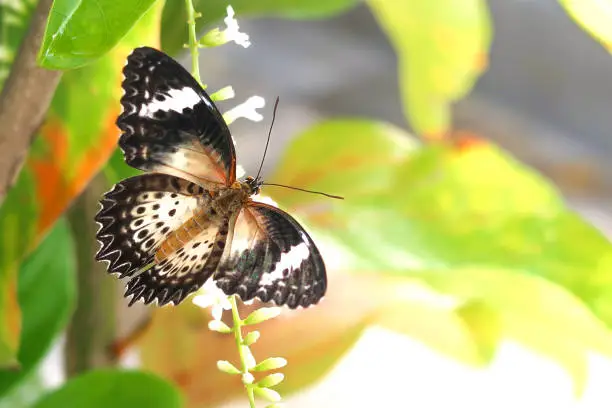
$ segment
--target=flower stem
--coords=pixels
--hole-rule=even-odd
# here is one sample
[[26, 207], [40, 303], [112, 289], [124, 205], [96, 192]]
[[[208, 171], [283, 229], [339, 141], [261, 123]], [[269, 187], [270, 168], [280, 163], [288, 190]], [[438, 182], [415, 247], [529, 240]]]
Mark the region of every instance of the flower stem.
[[[245, 354], [246, 347], [243, 340], [242, 333], [242, 327], [243, 323], [240, 317], [236, 301], [236, 295], [228, 296], [232, 311], [233, 325], [232, 330], [239, 355], [240, 363], [240, 370], [242, 374], [243, 383], [245, 387], [249, 401], [250, 408], [256, 408], [254, 394], [253, 385], [245, 380], [245, 375], [249, 373], [249, 367], [247, 363], [247, 357]], [[185, 0], [185, 4], [187, 12], [187, 20], [189, 40], [188, 45], [191, 55], [191, 74], [204, 89], [207, 87], [201, 81], [199, 69], [199, 45], [196, 36], [196, 26], [195, 22], [196, 14], [192, 0]]]
[[187, 13], [188, 36], [189, 38], [188, 42], [188, 46], [190, 50], [191, 56], [191, 74], [204, 89], [205, 87], [202, 82], [200, 77], [199, 62], [199, 57], [198, 42], [196, 36], [196, 25], [195, 21], [196, 15], [192, 0], [185, 0], [185, 5]]
[[[242, 323], [237, 306], [235, 295], [232, 295], [228, 297], [232, 308], [233, 330], [236, 345], [238, 349], [241, 366], [240, 368], [243, 375], [247, 373], [249, 369], [247, 365], [246, 358], [244, 353], [242, 333]], [[250, 408], [256, 408], [254, 394], [252, 385], [246, 383], [244, 384], [249, 401]]]

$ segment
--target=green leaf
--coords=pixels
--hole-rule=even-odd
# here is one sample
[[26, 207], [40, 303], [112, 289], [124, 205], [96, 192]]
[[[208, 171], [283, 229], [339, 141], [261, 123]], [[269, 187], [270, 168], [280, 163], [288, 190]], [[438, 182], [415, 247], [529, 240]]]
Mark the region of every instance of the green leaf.
[[266, 388], [264, 388], [254, 387], [254, 394], [268, 401], [273, 402], [277, 402], [281, 400], [281, 398], [280, 394], [276, 391]]
[[70, 380], [60, 388], [45, 396], [35, 404], [33, 408], [59, 408], [72, 407], [105, 408], [109, 407], [120, 408], [146, 407], [151, 408], [179, 408], [183, 406], [182, 398], [179, 392], [172, 385], [158, 377], [148, 373], [133, 371], [124, 371], [108, 369], [89, 372]]
[[261, 323], [265, 321], [276, 317], [280, 315], [281, 311], [280, 307], [262, 307], [250, 313], [244, 320], [243, 323], [246, 327], [246, 325], [252, 325]]
[[608, 0], [560, 0], [560, 4], [564, 7], [569, 15], [586, 31], [597, 40], [610, 52], [612, 52], [612, 1]]
[[[419, 144], [409, 133], [393, 125], [369, 120], [348, 118], [325, 121], [313, 126], [294, 138], [285, 151], [275, 171], [269, 178], [270, 182], [281, 183], [301, 187], [307, 186], [333, 194], [343, 195], [348, 203], [357, 196], [388, 190], [395, 179], [398, 166], [405, 161]], [[266, 194], [273, 193], [272, 198], [277, 198], [287, 205], [298, 204], [303, 206], [320, 203], [322, 197], [309, 194], [297, 194], [290, 190], [271, 187], [265, 190]], [[324, 203], [342, 204], [342, 202], [324, 199]]]
[[[19, 368], [16, 356], [20, 333], [20, 314], [16, 291], [17, 287], [17, 272], [22, 253], [28, 248], [30, 241], [34, 235], [33, 225], [27, 225], [24, 219], [36, 218], [36, 205], [30, 200], [33, 183], [32, 178], [22, 172], [18, 182], [0, 207], [0, 275], [0, 368]], [[8, 2], [0, 2], [0, 92], [8, 76], [15, 56], [28, 27], [31, 16], [36, 3], [29, 0], [17, 0]], [[23, 217], [17, 216], [21, 212]]]
[[[223, 24], [222, 20], [226, 15], [226, 9], [228, 5], [232, 6], [239, 20], [241, 16], [269, 16], [296, 19], [317, 19], [329, 17], [348, 10], [360, 2], [359, 0], [260, 0], [256, 1], [246, 0], [234, 0], [230, 2], [223, 0], [193, 0], [195, 11], [201, 13], [202, 17], [196, 20], [196, 29], [199, 33], [205, 28], [211, 28], [215, 24]], [[167, 1], [164, 8], [162, 18], [162, 26], [161, 43], [164, 50], [171, 55], [177, 55], [183, 48], [183, 44], [187, 43], [186, 15], [184, 1]]]
[[228, 326], [224, 323], [221, 321], [213, 320], [209, 322], [208, 327], [211, 331], [215, 331], [224, 334], [232, 333], [233, 329]]
[[[387, 204], [393, 197], [398, 169], [419, 145], [407, 132], [389, 124], [359, 119], [343, 119], [323, 122], [308, 129], [294, 139], [285, 151], [275, 171], [267, 180], [271, 182], [311, 189], [344, 196], [345, 200], [334, 200], [274, 187], [266, 187], [263, 192], [311, 226], [316, 228], [321, 236], [327, 235], [347, 249], [344, 263], [366, 270], [385, 269], [390, 261], [397, 261], [402, 268], [407, 255], [403, 243], [401, 248], [383, 245], [391, 239], [395, 242], [405, 240], [406, 233], [397, 222], [397, 213], [380, 205]], [[361, 219], [349, 209], [358, 205], [359, 212], [366, 218]], [[372, 245], [374, 241], [381, 245]]]
[[221, 360], [217, 361], [217, 368], [221, 371], [228, 374], [234, 375], [241, 374], [241, 371], [228, 361], [224, 360]]
[[398, 171], [395, 197], [390, 203], [401, 216], [396, 221], [397, 227], [405, 230], [403, 242], [387, 240], [395, 246], [403, 245], [418, 262], [420, 269], [445, 267], [449, 269], [475, 265], [483, 265], [513, 269], [518, 274], [528, 274], [540, 276], [562, 286], [583, 300], [604, 321], [612, 327], [612, 282], [608, 277], [612, 259], [612, 247], [607, 239], [594, 227], [566, 208], [556, 191], [538, 175], [487, 143], [478, 143], [465, 148], [445, 147], [425, 149], [417, 154]]
[[21, 380], [17, 386], [13, 387], [7, 392], [3, 393], [0, 402], [0, 408], [29, 408], [43, 395], [48, 392], [48, 390], [44, 382], [42, 370], [38, 369], [39, 370], [32, 370], [32, 373]]
[[274, 370], [283, 367], [287, 365], [287, 360], [283, 358], [279, 357], [273, 357], [265, 359], [250, 370], [256, 372]]
[[253, 331], [246, 334], [243, 340], [243, 345], [248, 346], [252, 345], [257, 342], [257, 341], [260, 337], [260, 332], [258, 331]]
[[36, 4], [36, 1], [30, 0], [14, 0], [12, 1], [4, 1], [0, 2], [0, 45], [0, 77], [0, 90], [2, 89], [4, 82], [8, 76], [10, 69], [18, 48], [26, 31], [29, 26], [30, 17]]
[[141, 171], [127, 165], [124, 159], [123, 154], [119, 148], [116, 148], [113, 152], [109, 160], [103, 170], [106, 177], [110, 184], [114, 184], [124, 179], [135, 176], [141, 173]]
[[612, 332], [576, 297], [558, 285], [540, 277], [521, 274], [509, 269], [467, 267], [462, 269], [411, 272], [410, 275], [419, 277], [441, 292], [453, 295], [461, 302], [466, 302], [457, 311], [472, 330], [476, 341], [482, 346], [489, 348], [486, 352], [502, 338], [513, 339], [552, 359], [566, 369], [574, 379], [576, 394], [580, 395], [586, 385], [589, 353], [595, 352], [612, 357]]
[[[398, 159], [390, 149], [377, 151], [388, 139], [384, 134], [373, 137], [356, 128], [344, 133], [344, 126], [338, 126], [335, 133], [327, 132], [325, 124], [309, 129], [291, 143], [270, 181], [344, 195], [345, 201], [330, 200], [286, 190], [267, 188], [265, 192], [305, 223], [322, 244], [333, 243], [345, 254], [356, 254], [353, 271], [372, 271], [431, 282], [427, 271], [438, 271], [434, 288], [444, 295], [460, 296], [461, 301], [453, 319], [445, 313], [431, 315], [448, 327], [443, 332], [453, 336], [458, 346], [437, 344], [437, 348], [444, 349], [466, 361], [489, 360], [502, 336], [511, 336], [559, 362], [574, 375], [577, 392], [583, 387], [586, 351], [595, 350], [608, 355], [609, 333], [597, 318], [612, 326], [612, 282], [609, 271], [612, 266], [612, 245], [601, 233], [567, 208], [556, 190], [541, 176], [483, 140], [462, 139], [451, 145], [440, 145], [408, 150]], [[377, 317], [384, 325], [433, 342], [427, 333], [414, 333], [414, 327], [402, 327], [399, 317], [415, 312], [415, 302], [409, 302], [395, 319], [382, 315]], [[473, 359], [463, 332], [469, 333], [479, 358]], [[458, 293], [458, 287], [471, 291], [468, 297]], [[581, 334], [562, 331], [579, 326]], [[468, 274], [467, 270], [487, 271], [477, 276]], [[535, 325], [549, 329], [540, 331], [528, 328]], [[321, 160], [307, 162], [304, 158], [314, 156]], [[558, 346], [546, 348], [546, 342], [557, 342]], [[541, 298], [553, 306], [540, 305]], [[530, 306], [517, 310], [522, 304]]]
[[380, 271], [376, 273], [362, 273], [357, 276], [353, 275], [352, 280], [365, 279], [367, 289], [373, 299], [375, 313], [368, 317], [367, 322], [408, 336], [426, 344], [440, 353], [467, 364], [478, 366], [488, 363], [496, 349], [499, 337], [495, 337], [496, 320], [491, 319], [495, 312], [477, 314], [479, 310], [476, 305], [480, 306], [480, 310], [490, 310], [489, 306], [477, 301], [451, 297], [420, 280], [420, 271], [408, 271], [403, 275], [389, 276]]
[[[484, 362], [490, 362], [494, 356], [500, 341], [502, 340], [504, 327], [498, 312], [487, 302], [478, 297], [472, 298], [464, 299], [464, 303], [455, 310], [457, 315], [468, 329], [473, 339], [480, 356]], [[452, 279], [457, 279], [460, 274], [453, 273]], [[507, 308], [502, 308], [503, 312], [507, 312]]]
[[476, 80], [487, 66], [487, 56], [491, 40], [491, 26], [486, 0], [468, 0], [457, 2], [453, 0], [403, 1], [371, 0], [368, 3], [383, 30], [385, 31], [397, 54], [400, 88], [406, 117], [416, 133], [434, 138], [439, 138], [449, 131], [451, 123], [451, 109], [452, 103], [463, 97], [473, 86]]
[[15, 356], [19, 341], [21, 323], [20, 308], [17, 299], [17, 277], [22, 256], [28, 250], [35, 235], [35, 225], [30, 221], [38, 216], [36, 205], [30, 194], [35, 185], [33, 179], [28, 171], [22, 171], [15, 186], [11, 190], [0, 209], [0, 254], [0, 302], [0, 367], [18, 366]]
[[251, 370], [251, 369], [257, 365], [256, 361], [251, 350], [249, 346], [244, 345], [240, 345], [241, 351], [247, 371]]
[[257, 384], [258, 387], [265, 387], [265, 388], [274, 386], [279, 384], [283, 381], [284, 377], [285, 376], [281, 373], [275, 373], [267, 376], [260, 380]]
[[4, 394], [12, 387], [29, 376], [39, 363], [57, 336], [65, 326], [73, 307], [75, 299], [75, 275], [74, 252], [72, 238], [65, 222], [61, 221], [53, 229], [49, 235], [20, 268], [18, 286], [18, 300], [21, 307], [23, 320], [18, 358], [22, 368], [17, 371], [0, 371], [0, 394]]
[[51, 69], [71, 69], [91, 63], [109, 52], [147, 12], [156, 0], [124, 0], [120, 2], [113, 0], [55, 0], [51, 9], [42, 45], [38, 57], [38, 61], [41, 66]]
[[121, 69], [128, 54], [135, 45], [154, 40], [157, 36], [155, 22], [161, 11], [161, 7], [154, 7], [109, 54], [89, 66], [71, 71], [64, 74], [55, 94], [47, 117], [38, 134], [34, 139], [25, 164], [16, 183], [9, 192], [0, 210], [0, 303], [0, 354], [7, 332], [12, 336], [10, 346], [16, 346], [19, 335], [19, 313], [16, 297], [17, 270], [23, 259], [38, 243], [72, 200], [81, 192], [93, 176], [99, 171], [115, 148], [119, 132], [114, 123], [121, 109], [119, 102], [120, 95]]

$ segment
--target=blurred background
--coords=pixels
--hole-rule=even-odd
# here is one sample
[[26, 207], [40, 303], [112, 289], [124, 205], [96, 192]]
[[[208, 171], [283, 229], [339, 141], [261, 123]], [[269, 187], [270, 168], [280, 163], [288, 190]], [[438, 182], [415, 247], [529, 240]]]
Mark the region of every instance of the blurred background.
[[[241, 31], [250, 34], [251, 46], [245, 49], [234, 44], [200, 49], [200, 73], [210, 93], [231, 84], [237, 96], [217, 103], [223, 113], [254, 95], [265, 97], [264, 120], [256, 123], [242, 118], [231, 124], [239, 163], [252, 175], [260, 164], [276, 95], [281, 99], [263, 172], [267, 180], [346, 196], [342, 203], [269, 187], [264, 193], [303, 222], [324, 254], [330, 282], [326, 299], [313, 309], [290, 311], [257, 327], [262, 337], [252, 348], [257, 361], [274, 355], [287, 358], [286, 379], [277, 388], [288, 407], [512, 407], [599, 408], [612, 404], [612, 244], [612, 176], [611, 152], [612, 59], [609, 52], [612, 3], [604, 1], [500, 0], [454, 2], [446, 0], [326, 0], [252, 2], [233, 1]], [[0, 210], [0, 269], [19, 272], [18, 305], [4, 314], [24, 317], [16, 354], [22, 370], [0, 369], [0, 407], [29, 407], [100, 406], [245, 407], [248, 403], [240, 380], [216, 370], [216, 360], [237, 361], [234, 338], [208, 330], [210, 311], [186, 302], [178, 307], [153, 308], [140, 305], [128, 309], [123, 294], [125, 283], [109, 277], [104, 266], [92, 261], [97, 247], [93, 220], [101, 194], [114, 183], [137, 172], [127, 167], [116, 147], [120, 70], [129, 51], [139, 45], [157, 46], [189, 67], [183, 2], [158, 2], [146, 13], [145, 1], [129, 0], [133, 14], [85, 1], [71, 14], [70, 3], [56, 0], [43, 45], [43, 67], [67, 69], [19, 180]], [[24, 27], [36, 1], [0, 2], [0, 79], [4, 80], [19, 40], [7, 27]], [[225, 1], [195, 1], [200, 35], [221, 23], [227, 5]], [[122, 367], [153, 375], [164, 384], [139, 383], [107, 371], [109, 383], [86, 376], [107, 367]], [[165, 387], [183, 402], [165, 403], [152, 391]], [[239, 307], [242, 316], [261, 305]], [[0, 329], [0, 363], [4, 335]], [[141, 402], [144, 394], [158, 402]], [[111, 398], [128, 395], [122, 404]]]
[[[552, 179], [563, 192], [569, 203], [606, 232], [610, 229], [609, 208], [611, 193], [609, 155], [612, 118], [608, 113], [612, 95], [612, 83], [607, 79], [612, 71], [611, 55], [574, 23], [557, 1], [491, 0], [488, 4], [494, 29], [489, 68], [480, 78], [472, 92], [457, 103], [454, 112], [454, 127], [491, 139], [520, 159]], [[201, 74], [217, 87], [232, 83], [240, 100], [254, 94], [263, 95], [269, 103], [280, 95], [281, 101], [273, 139], [273, 151], [264, 168], [274, 168], [274, 163], [287, 141], [305, 127], [322, 119], [340, 116], [364, 116], [388, 121], [402, 127], [406, 126], [399, 94], [395, 53], [368, 8], [361, 5], [343, 15], [322, 21], [291, 21], [276, 19], [246, 19], [240, 24], [253, 40], [250, 48], [222, 47], [201, 54]], [[234, 127], [241, 159], [249, 169], [257, 169], [267, 126], [238, 121]]]
[[[555, 0], [489, 0], [489, 5], [494, 28], [489, 67], [468, 96], [458, 102], [454, 111], [454, 127], [491, 140], [551, 179], [563, 193], [569, 205], [609, 236], [612, 232], [612, 191], [611, 140], [612, 118], [608, 111], [612, 105], [612, 59], [609, 53], [582, 31]], [[267, 118], [261, 125], [239, 120], [233, 126], [240, 160], [251, 174], [259, 165], [268, 124], [270, 104], [278, 95], [281, 103], [264, 169], [273, 169], [286, 144], [304, 128], [321, 120], [341, 116], [362, 116], [388, 121], [402, 127], [406, 126], [398, 88], [397, 57], [367, 6], [361, 5], [343, 15], [322, 21], [291, 21], [276, 19], [243, 19], [240, 26], [251, 36], [252, 44], [249, 48], [221, 47], [201, 54], [201, 74], [215, 89], [231, 83], [239, 100], [254, 94], [263, 96], [269, 104], [263, 112]], [[612, 359], [593, 358], [585, 395], [577, 402], [570, 379], [559, 366], [513, 342], [503, 343], [490, 368], [477, 369], [459, 364], [432, 351], [422, 344], [391, 331], [373, 328], [368, 330], [335, 368], [315, 385], [287, 399], [287, 405], [297, 407], [330, 406], [391, 406], [422, 407], [462, 406], [481, 407], [602, 407], [611, 402]], [[226, 406], [243, 406], [241, 401]]]

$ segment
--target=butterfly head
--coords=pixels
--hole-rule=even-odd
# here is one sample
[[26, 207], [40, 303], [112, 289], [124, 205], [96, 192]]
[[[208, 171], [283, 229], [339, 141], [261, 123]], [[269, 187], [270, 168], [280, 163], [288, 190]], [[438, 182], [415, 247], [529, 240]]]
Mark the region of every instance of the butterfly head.
[[259, 177], [255, 178], [251, 176], [247, 176], [245, 179], [244, 184], [248, 187], [249, 191], [249, 195], [254, 195], [259, 193], [260, 191], [261, 186], [263, 182]]

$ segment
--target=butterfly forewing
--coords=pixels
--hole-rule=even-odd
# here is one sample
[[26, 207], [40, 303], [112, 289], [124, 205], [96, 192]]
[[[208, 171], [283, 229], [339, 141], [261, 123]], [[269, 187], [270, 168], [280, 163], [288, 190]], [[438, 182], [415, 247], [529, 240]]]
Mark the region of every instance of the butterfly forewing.
[[123, 72], [125, 77], [122, 84], [124, 95], [121, 100], [123, 111], [116, 122], [122, 133], [119, 143], [128, 164], [141, 170], [162, 172], [175, 175], [210, 188], [220, 185], [229, 185], [235, 181], [235, 150], [229, 130], [221, 115], [207, 94], [186, 70], [174, 60], [163, 53], [151, 48], [144, 47], [135, 49], [129, 57]]
[[324, 264], [320, 254], [313, 241], [301, 226], [289, 214], [269, 205], [251, 201], [242, 211], [233, 226], [231, 247], [220, 263], [215, 278], [218, 286], [227, 294], [238, 294], [244, 301], [257, 297], [265, 302], [272, 301], [279, 305], [285, 304], [291, 308], [299, 306], [307, 307], [318, 302], [326, 292], [326, 273]]

